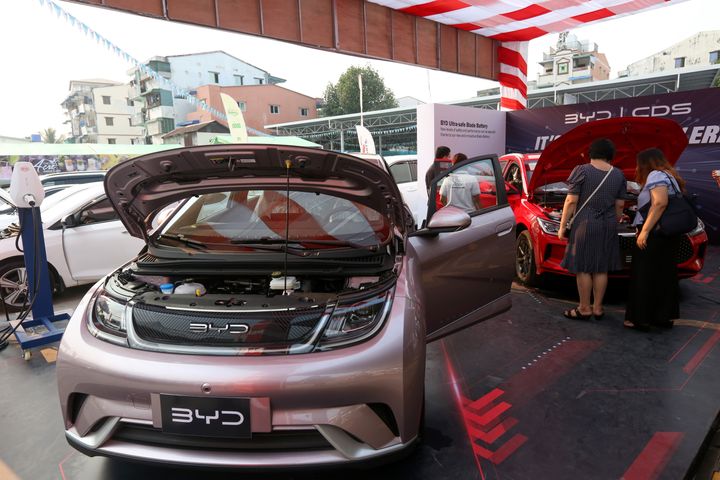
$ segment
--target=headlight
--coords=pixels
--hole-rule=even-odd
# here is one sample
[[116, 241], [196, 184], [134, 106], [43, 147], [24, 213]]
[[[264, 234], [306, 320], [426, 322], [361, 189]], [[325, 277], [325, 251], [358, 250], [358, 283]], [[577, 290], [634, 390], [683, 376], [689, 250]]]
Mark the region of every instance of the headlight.
[[126, 324], [125, 311], [126, 303], [122, 301], [109, 296], [101, 289], [91, 305], [92, 312], [88, 316], [88, 328], [93, 335], [109, 342], [122, 345], [126, 345]]
[[690, 236], [695, 236], [700, 234], [704, 232], [705, 231], [704, 227], [704, 223], [698, 217], [698, 222], [696, 227], [690, 232], [687, 234]]
[[350, 303], [339, 303], [335, 308], [327, 323], [322, 337], [319, 343], [320, 349], [337, 347], [359, 342], [371, 336], [379, 330], [388, 314], [391, 304], [391, 289], [379, 295]]
[[537, 220], [539, 225], [543, 231], [547, 234], [556, 235], [558, 232], [560, 227], [560, 223], [556, 221], [539, 218]]

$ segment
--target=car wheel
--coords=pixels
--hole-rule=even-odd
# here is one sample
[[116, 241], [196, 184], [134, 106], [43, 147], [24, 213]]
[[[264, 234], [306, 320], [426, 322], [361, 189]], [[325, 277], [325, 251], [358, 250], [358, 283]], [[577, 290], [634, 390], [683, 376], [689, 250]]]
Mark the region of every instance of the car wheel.
[[515, 264], [516, 274], [521, 283], [528, 286], [535, 286], [539, 284], [539, 276], [536, 271], [534, 250], [531, 237], [529, 231], [525, 230], [518, 235], [516, 242], [516, 259]]
[[[27, 277], [27, 272], [23, 260], [13, 260], [0, 265], [0, 294], [4, 301], [4, 305], [8, 312], [13, 312], [18, 311], [23, 308], [27, 299], [28, 292]], [[50, 272], [51, 292], [54, 292], [57, 285], [57, 281], [54, 274]]]

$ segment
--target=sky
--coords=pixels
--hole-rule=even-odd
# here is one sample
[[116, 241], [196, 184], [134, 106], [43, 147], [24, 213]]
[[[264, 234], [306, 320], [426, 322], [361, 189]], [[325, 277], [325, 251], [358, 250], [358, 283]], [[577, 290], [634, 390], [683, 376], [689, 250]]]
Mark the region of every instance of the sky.
[[[328, 82], [334, 82], [351, 65], [369, 65], [376, 69], [397, 97], [411, 96], [426, 102], [442, 102], [474, 97], [477, 91], [498, 86], [496, 82], [393, 63], [331, 53], [267, 39], [126, 14], [111, 10], [65, 2], [57, 2], [65, 9], [136, 59], [144, 61], [153, 56], [222, 50], [288, 81], [282, 86], [310, 96], [321, 97]], [[126, 82], [131, 80], [127, 73], [131, 65], [81, 33], [34, 0], [0, 0], [0, 90], [3, 94], [0, 121], [0, 136], [25, 137], [52, 126], [61, 134], [69, 131], [60, 103], [68, 96], [69, 81], [73, 79], [100, 78]], [[580, 40], [587, 39], [598, 44], [600, 52], [605, 53], [612, 69], [611, 78], [635, 61], [651, 55], [700, 31], [720, 29], [720, 0], [688, 0], [677, 4], [669, 3], [660, 8], [572, 30]], [[557, 34], [550, 34], [529, 42], [529, 80], [536, 79], [542, 54], [557, 43]]]

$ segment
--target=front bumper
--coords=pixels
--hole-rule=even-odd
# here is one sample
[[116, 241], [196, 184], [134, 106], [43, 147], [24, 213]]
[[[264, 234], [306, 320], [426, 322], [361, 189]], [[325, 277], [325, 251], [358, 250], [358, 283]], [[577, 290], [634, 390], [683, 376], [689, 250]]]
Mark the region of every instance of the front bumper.
[[[564, 256], [567, 245], [567, 240], [559, 240], [557, 236], [544, 233], [538, 226], [536, 222], [532, 232], [535, 250], [535, 256], [538, 274], [548, 273], [562, 275], [573, 275], [560, 265]], [[678, 278], [689, 278], [700, 272], [704, 265], [704, 260], [708, 239], [707, 234], [703, 232], [693, 236], [684, 235], [681, 240], [680, 248], [677, 254]], [[635, 234], [617, 235], [620, 247], [622, 270], [610, 272], [610, 276], [614, 278], [628, 278], [630, 274], [630, 267], [632, 260], [632, 252], [635, 241]]]
[[[59, 352], [57, 368], [59, 394], [67, 437], [71, 445], [90, 455], [115, 456], [134, 460], [198, 466], [263, 468], [333, 465], [367, 461], [398, 454], [414, 443], [418, 434], [423, 396], [425, 343], [409, 302], [404, 296], [396, 294], [387, 323], [377, 335], [365, 343], [329, 352], [281, 356], [235, 357], [170, 354], [136, 350], [110, 344], [92, 336], [85, 326], [85, 312], [92, 290], [80, 304], [65, 333]], [[250, 398], [252, 440], [248, 441], [166, 434], [162, 432], [159, 394]]]

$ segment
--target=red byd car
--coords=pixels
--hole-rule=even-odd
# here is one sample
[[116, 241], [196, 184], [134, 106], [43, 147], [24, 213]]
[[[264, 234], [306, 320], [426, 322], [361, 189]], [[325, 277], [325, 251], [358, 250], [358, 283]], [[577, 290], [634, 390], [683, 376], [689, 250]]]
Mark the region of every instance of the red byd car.
[[[588, 162], [587, 153], [592, 140], [604, 137], [613, 140], [617, 150], [613, 165], [622, 170], [628, 180], [628, 191], [625, 209], [627, 219], [618, 225], [618, 237], [624, 270], [610, 273], [614, 277], [628, 277], [636, 235], [631, 223], [636, 211], [636, 200], [641, 187], [634, 182], [637, 153], [647, 148], [660, 147], [671, 163], [675, 163], [687, 145], [687, 136], [676, 122], [662, 118], [621, 117], [587, 123], [577, 127], [555, 140], [540, 154], [508, 154], [500, 158], [509, 199], [517, 220], [516, 271], [519, 280], [528, 285], [539, 285], [541, 276], [546, 273], [571, 275], [560, 266], [568, 240], [559, 240], [557, 234], [563, 206], [568, 187], [565, 181], [575, 166]], [[697, 228], [683, 237], [677, 256], [679, 278], [692, 277], [702, 269], [708, 239], [702, 222], [698, 221]]]

